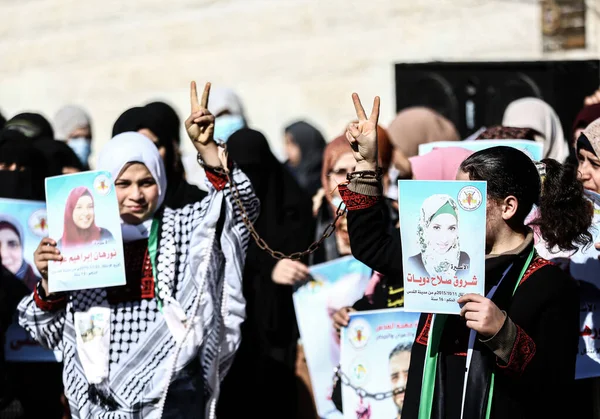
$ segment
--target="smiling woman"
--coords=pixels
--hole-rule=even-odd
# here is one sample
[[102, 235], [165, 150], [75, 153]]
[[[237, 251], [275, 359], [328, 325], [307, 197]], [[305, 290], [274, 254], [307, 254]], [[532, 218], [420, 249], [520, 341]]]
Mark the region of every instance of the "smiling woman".
[[121, 217], [127, 224], [138, 224], [146, 219], [156, 211], [158, 202], [159, 190], [158, 186], [154, 178], [146, 166], [141, 163], [128, 163], [115, 182], [117, 196]]
[[67, 200], [64, 217], [64, 231], [62, 236], [57, 245], [59, 249], [72, 248], [92, 244], [106, 243], [114, 240], [113, 235], [106, 229], [99, 227], [95, 224], [95, 210], [93, 196], [89, 189], [85, 187], [77, 187], [71, 191]]
[[429, 197], [422, 204], [417, 230], [418, 242], [422, 253], [412, 256], [409, 261], [415, 269], [416, 275], [425, 277], [443, 274], [454, 276], [459, 269], [461, 276], [467, 276], [469, 272], [470, 259], [468, 254], [460, 251], [458, 228], [458, 207], [456, 203], [450, 196], [437, 194]]

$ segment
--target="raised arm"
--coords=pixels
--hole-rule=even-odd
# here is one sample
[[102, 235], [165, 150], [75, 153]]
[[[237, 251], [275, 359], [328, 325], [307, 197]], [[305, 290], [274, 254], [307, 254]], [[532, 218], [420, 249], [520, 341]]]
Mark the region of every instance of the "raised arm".
[[346, 132], [346, 136], [352, 148], [357, 163], [356, 172], [350, 175], [352, 178], [348, 184], [340, 186], [339, 191], [348, 209], [348, 228], [352, 252], [355, 257], [373, 269], [389, 277], [392, 285], [402, 283], [402, 258], [400, 237], [390, 235], [386, 224], [385, 209], [382, 193], [381, 176], [377, 167], [377, 126], [379, 114], [380, 101], [379, 97], [375, 97], [371, 115], [367, 117], [358, 95], [355, 92], [352, 96], [359, 123], [351, 123]]

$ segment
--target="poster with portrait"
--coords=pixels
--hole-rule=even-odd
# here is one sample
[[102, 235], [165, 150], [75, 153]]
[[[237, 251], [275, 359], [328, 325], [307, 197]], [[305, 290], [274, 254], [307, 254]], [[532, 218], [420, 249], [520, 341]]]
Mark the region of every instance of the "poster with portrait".
[[527, 140], [515, 140], [505, 139], [503, 140], [481, 140], [456, 142], [448, 141], [427, 143], [419, 145], [419, 155], [427, 154], [434, 149], [439, 148], [458, 147], [466, 149], [471, 151], [476, 152], [490, 148], [500, 146], [513, 147], [523, 152], [527, 155], [534, 161], [541, 161], [543, 158], [543, 143]]
[[49, 262], [49, 291], [54, 292], [125, 285], [124, 257], [121, 230], [121, 224], [115, 188], [109, 172], [101, 171], [94, 171], [54, 177], [46, 179], [46, 189], [49, 230], [49, 236], [57, 241], [57, 247], [61, 252], [63, 260], [59, 262]]
[[[41, 277], [34, 264], [33, 255], [42, 238], [48, 235], [48, 225], [46, 213], [46, 206], [44, 202], [6, 199], [0, 199], [0, 255], [3, 266], [24, 284], [23, 290], [33, 291]], [[5, 348], [5, 359], [10, 362], [24, 362], [57, 361], [56, 356], [53, 352], [42, 347], [19, 325], [15, 314], [15, 319], [6, 332]]]
[[349, 325], [341, 331], [341, 373], [343, 410], [345, 419], [353, 419], [400, 418], [404, 402], [412, 346], [415, 339], [420, 314], [406, 312], [402, 309], [385, 309], [350, 313]]
[[[600, 262], [598, 258], [600, 253], [593, 245], [586, 248], [581, 248], [570, 257], [569, 270], [572, 277], [579, 281], [580, 303], [580, 329], [579, 348], [576, 366], [576, 379], [582, 379], [600, 376]], [[592, 243], [598, 243], [600, 239], [600, 195], [590, 191], [586, 191], [586, 195], [594, 206], [593, 224], [590, 232], [593, 237]]]
[[486, 201], [487, 183], [471, 181], [428, 181], [402, 180], [398, 182], [402, 250], [403, 274], [405, 293], [405, 310], [413, 312], [460, 314], [460, 307], [457, 301], [462, 295], [470, 293], [484, 294], [486, 213]]
[[371, 269], [355, 259], [351, 256], [347, 256], [332, 261], [310, 267], [311, 280], [297, 289], [294, 293], [293, 298], [298, 325], [310, 375], [317, 410], [321, 418], [341, 418], [342, 414], [337, 410], [331, 399], [333, 386], [334, 370], [338, 366], [340, 357], [340, 341], [333, 326], [332, 316], [339, 309], [346, 306], [351, 306], [362, 297], [372, 273]]

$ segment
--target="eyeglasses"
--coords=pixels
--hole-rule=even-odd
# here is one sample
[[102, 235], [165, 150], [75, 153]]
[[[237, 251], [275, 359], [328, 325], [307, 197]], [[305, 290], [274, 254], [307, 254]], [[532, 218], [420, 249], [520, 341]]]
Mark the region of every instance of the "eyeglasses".
[[330, 171], [328, 175], [338, 182], [343, 182], [346, 178], [348, 173], [351, 173], [355, 171], [355, 168], [347, 169], [349, 168], [341, 168], [339, 169]]

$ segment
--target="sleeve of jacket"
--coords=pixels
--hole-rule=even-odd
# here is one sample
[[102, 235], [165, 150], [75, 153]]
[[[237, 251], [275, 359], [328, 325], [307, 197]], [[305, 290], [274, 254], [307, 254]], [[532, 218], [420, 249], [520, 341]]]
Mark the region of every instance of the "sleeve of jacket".
[[385, 204], [381, 196], [369, 196], [358, 193], [341, 184], [340, 193], [348, 209], [348, 229], [353, 256], [374, 270], [387, 276], [390, 285], [397, 285], [403, 283], [402, 254], [400, 235], [391, 235], [388, 229]]

